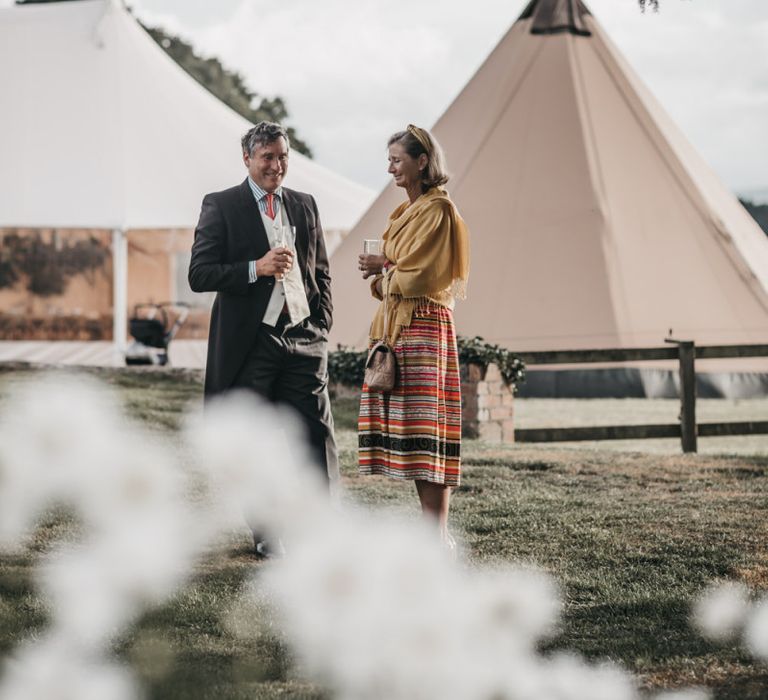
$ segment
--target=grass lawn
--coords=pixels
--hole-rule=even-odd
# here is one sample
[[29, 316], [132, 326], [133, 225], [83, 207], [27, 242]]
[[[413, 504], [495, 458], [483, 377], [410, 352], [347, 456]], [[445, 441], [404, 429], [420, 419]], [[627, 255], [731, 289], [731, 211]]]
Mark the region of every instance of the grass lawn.
[[[752, 443], [751, 454], [735, 454], [736, 449], [714, 454], [680, 455], [673, 441], [649, 451], [639, 442], [622, 451], [606, 446], [501, 446], [465, 441], [463, 483], [454, 496], [452, 511], [453, 529], [462, 539], [469, 566], [498, 561], [523, 560], [538, 563], [560, 582], [567, 601], [561, 634], [548, 647], [572, 649], [592, 659], [613, 659], [636, 673], [642, 686], [652, 689], [708, 684], [721, 699], [768, 698], [768, 667], [759, 665], [737, 646], [703, 642], [688, 621], [690, 602], [709, 581], [722, 578], [737, 579], [764, 593], [768, 587], [768, 455], [765, 443]], [[304, 680], [275, 633], [244, 634], [237, 621], [254, 610], [243, 610], [240, 595], [245, 578], [263, 565], [250, 558], [248, 532], [243, 528], [227, 535], [200, 566], [194, 582], [163, 607], [148, 613], [115, 650], [132, 664], [154, 698], [322, 698], [328, 695]], [[21, 640], [45, 626], [46, 611], [31, 586], [31, 573], [40, 554], [77, 531], [65, 517], [51, 514], [39, 527], [26, 554], [0, 557], [0, 652], [5, 656]], [[184, 454], [178, 430], [182, 411], [200, 409], [201, 387], [197, 377], [122, 370], [93, 372], [118, 387], [130, 412]], [[335, 403], [346, 500], [399, 510], [408, 517], [419, 517], [413, 487], [401, 482], [356, 476], [355, 400], [347, 399]], [[548, 414], [576, 416], [584, 403], [529, 405], [519, 401], [521, 422], [544, 424]], [[34, 379], [34, 371], [0, 371], [0, 406], [11, 386]]]

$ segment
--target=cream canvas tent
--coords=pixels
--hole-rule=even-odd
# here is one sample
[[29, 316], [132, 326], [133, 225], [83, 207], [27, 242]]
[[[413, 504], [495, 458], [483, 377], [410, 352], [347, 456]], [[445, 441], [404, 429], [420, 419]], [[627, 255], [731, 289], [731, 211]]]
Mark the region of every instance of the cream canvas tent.
[[[3, 96], [0, 136], [0, 228], [23, 227], [91, 228], [114, 230], [115, 338], [120, 342], [125, 336], [125, 235], [126, 230], [191, 228], [195, 225], [203, 194], [236, 184], [246, 176], [239, 152], [239, 139], [250, 124], [206, 91], [164, 53], [117, 0], [82, 0], [0, 9], [0, 90]], [[285, 185], [316, 195], [324, 225], [333, 236], [352, 227], [372, 198], [372, 192], [294, 152]]]
[[[768, 342], [768, 238], [685, 139], [580, 0], [533, 0], [434, 127], [453, 175], [448, 187], [472, 233], [472, 269], [466, 302], [458, 302], [455, 314], [459, 334], [480, 336], [515, 350], [539, 350], [659, 346], [672, 328], [673, 336], [703, 344]], [[364, 240], [381, 234], [389, 214], [405, 195], [391, 184], [381, 194], [333, 256], [336, 308], [332, 341], [362, 347], [374, 304], [365, 296], [365, 283], [346, 274], [353, 270]]]

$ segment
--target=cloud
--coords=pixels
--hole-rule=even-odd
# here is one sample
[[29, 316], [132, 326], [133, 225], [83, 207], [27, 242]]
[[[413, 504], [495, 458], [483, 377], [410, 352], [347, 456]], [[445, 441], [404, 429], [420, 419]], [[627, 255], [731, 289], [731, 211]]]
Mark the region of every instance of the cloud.
[[[206, 26], [181, 26], [184, 17], [177, 15], [174, 26], [203, 53], [219, 56], [226, 65], [243, 73], [252, 87], [261, 94], [284, 96], [298, 132], [312, 145], [319, 162], [374, 188], [387, 181], [384, 144], [388, 135], [410, 121], [430, 127], [444, 111], [519, 15], [528, 0], [477, 0], [469, 11], [466, 5], [435, 0], [366, 0], [284, 1], [278, 4], [259, 0], [242, 0], [233, 13]], [[588, 4], [615, 43], [707, 161], [731, 187], [756, 188], [766, 185], [765, 163], [768, 140], [768, 44], [763, 40], [768, 30], [768, 11], [763, 0], [742, 0], [727, 4], [717, 0], [663, 0], [660, 13], [640, 13], [635, 0], [592, 0]], [[136, 0], [138, 14], [143, 17], [162, 0]]]
[[502, 0], [483, 2], [483, 12], [467, 13], [466, 8], [445, 5], [434, 0], [411, 3], [401, 0], [384, 3], [379, 0], [328, 0], [322, 3], [288, 0], [282, 3], [243, 2], [229, 18], [208, 28], [184, 31], [204, 54], [218, 55], [225, 64], [242, 72], [260, 94], [285, 96], [291, 115], [291, 121], [312, 145], [320, 162], [366, 184], [377, 186], [386, 181], [385, 142], [388, 135], [409, 122], [432, 125], [513, 21], [524, 1], [510, 2]]
[[768, 7], [757, 0], [741, 0], [731, 3], [722, 3], [715, 0], [665, 0], [659, 13], [638, 14], [632, 1], [592, 0], [590, 6], [613, 40], [659, 101], [687, 137], [723, 180], [734, 189], [758, 188], [768, 183], [765, 165], [768, 154], [768, 53]]

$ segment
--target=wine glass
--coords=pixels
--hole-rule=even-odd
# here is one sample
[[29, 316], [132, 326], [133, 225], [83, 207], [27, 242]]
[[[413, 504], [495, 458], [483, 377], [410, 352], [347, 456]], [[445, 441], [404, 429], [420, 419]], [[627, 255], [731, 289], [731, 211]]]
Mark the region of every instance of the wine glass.
[[365, 239], [363, 243], [363, 253], [367, 255], [379, 255], [380, 253], [381, 243], [379, 239]]
[[[295, 254], [296, 226], [281, 226], [276, 229], [275, 244], [274, 248], [286, 248], [290, 250]], [[284, 274], [276, 275], [277, 280], [283, 280], [285, 275]]]

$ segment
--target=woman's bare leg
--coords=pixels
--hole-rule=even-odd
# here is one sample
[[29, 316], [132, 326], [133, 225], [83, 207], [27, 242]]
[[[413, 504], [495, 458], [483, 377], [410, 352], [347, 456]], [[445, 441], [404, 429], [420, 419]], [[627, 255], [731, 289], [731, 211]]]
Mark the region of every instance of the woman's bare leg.
[[421, 504], [423, 514], [429, 519], [437, 524], [441, 540], [445, 542], [449, 541], [448, 528], [448, 518], [451, 489], [443, 485], [425, 481], [417, 480], [415, 482], [417, 491]]

